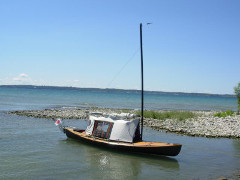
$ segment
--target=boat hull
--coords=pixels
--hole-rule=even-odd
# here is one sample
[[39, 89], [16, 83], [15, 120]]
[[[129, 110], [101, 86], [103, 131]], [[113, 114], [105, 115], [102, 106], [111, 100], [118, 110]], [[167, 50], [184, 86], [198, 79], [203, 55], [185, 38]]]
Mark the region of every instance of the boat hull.
[[102, 139], [91, 137], [93, 136], [88, 136], [82, 131], [79, 132], [69, 128], [64, 128], [65, 134], [66, 132], [67, 137], [79, 140], [88, 144], [94, 145], [100, 147], [108, 148], [109, 149], [125, 151], [130, 152], [141, 153], [158, 155], [169, 156], [174, 156], [178, 155], [181, 149], [182, 144], [157, 143], [159, 142], [146, 142], [142, 141], [133, 143], [128, 143], [122, 142], [110, 141]]

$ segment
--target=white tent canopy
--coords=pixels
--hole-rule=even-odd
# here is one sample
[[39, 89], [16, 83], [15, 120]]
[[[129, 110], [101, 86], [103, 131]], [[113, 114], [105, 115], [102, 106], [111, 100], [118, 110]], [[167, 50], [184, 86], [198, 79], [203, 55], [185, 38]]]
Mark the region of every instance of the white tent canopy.
[[90, 123], [85, 132], [86, 132], [87, 135], [92, 135], [98, 137], [102, 137], [110, 140], [128, 142], [133, 142], [138, 124], [139, 124], [140, 119], [124, 120], [122, 117], [122, 120], [120, 115], [120, 117], [114, 116], [114, 118], [110, 117], [99, 116], [89, 115]]

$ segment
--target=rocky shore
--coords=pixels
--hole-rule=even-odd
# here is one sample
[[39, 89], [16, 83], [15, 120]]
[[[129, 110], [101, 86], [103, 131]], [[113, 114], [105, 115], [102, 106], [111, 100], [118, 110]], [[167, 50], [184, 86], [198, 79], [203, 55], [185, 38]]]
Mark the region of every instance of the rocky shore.
[[[164, 130], [169, 132], [173, 132], [182, 134], [194, 136], [217, 137], [240, 138], [240, 115], [228, 116], [224, 118], [214, 117], [215, 112], [195, 111], [193, 112], [197, 115], [196, 117], [180, 121], [181, 120], [171, 119], [162, 120], [154, 119], [144, 119], [144, 125], [152, 128], [156, 130]], [[113, 113], [117, 113], [126, 112], [126, 110], [113, 109], [101, 108], [93, 108], [89, 109], [53, 109], [37, 110], [21, 111], [17, 111], [9, 112], [10, 114], [14, 114], [32, 117], [41, 118], [54, 119], [52, 118], [73, 119], [87, 119], [87, 112], [93, 112]], [[135, 113], [135, 110], [129, 110], [130, 113]]]
[[188, 135], [194, 136], [215, 137], [240, 138], [240, 115], [230, 116], [228, 116], [224, 118], [214, 117], [215, 112], [193, 112], [199, 115], [195, 118], [187, 119], [183, 121], [181, 121], [173, 119], [162, 120], [152, 119], [148, 119], [145, 123], [145, 125], [150, 127], [156, 130], [166, 130], [170, 132], [173, 132]]

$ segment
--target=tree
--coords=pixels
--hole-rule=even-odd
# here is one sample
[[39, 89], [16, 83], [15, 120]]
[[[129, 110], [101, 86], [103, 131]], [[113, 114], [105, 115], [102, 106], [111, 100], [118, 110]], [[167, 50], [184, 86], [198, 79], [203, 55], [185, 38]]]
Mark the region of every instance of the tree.
[[240, 111], [240, 83], [238, 83], [238, 84], [235, 88], [234, 86], [234, 91], [236, 95], [238, 103], [238, 115]]

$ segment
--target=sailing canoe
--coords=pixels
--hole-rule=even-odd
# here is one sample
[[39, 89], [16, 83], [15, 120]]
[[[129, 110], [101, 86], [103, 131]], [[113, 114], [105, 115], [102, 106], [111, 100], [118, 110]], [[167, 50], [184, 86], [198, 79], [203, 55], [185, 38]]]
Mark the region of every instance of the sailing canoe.
[[64, 132], [66, 133], [67, 137], [79, 140], [88, 144], [95, 145], [106, 148], [111, 149], [118, 150], [141, 153], [158, 155], [169, 156], [175, 156], [179, 154], [182, 145], [180, 144], [163, 143], [157, 142], [146, 142], [142, 141], [130, 143], [126, 142], [120, 142], [108, 140], [108, 141], [102, 138], [100, 138], [88, 135], [85, 132], [85, 130], [81, 130], [69, 128], [64, 127]]

